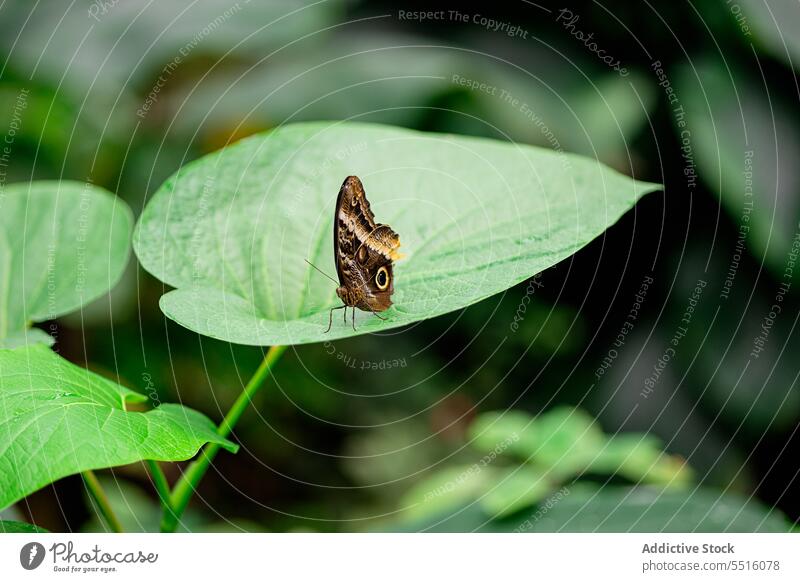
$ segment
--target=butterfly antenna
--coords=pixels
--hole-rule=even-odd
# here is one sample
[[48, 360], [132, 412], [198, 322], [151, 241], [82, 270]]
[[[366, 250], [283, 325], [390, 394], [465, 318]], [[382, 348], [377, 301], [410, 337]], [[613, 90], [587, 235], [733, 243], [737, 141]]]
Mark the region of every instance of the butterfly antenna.
[[325, 276], [337, 285], [337, 287], [339, 286], [339, 282], [338, 282], [329, 275], [317, 267], [312, 263], [306, 259], [305, 258], [305, 262], [306, 262], [315, 269], [319, 272]]

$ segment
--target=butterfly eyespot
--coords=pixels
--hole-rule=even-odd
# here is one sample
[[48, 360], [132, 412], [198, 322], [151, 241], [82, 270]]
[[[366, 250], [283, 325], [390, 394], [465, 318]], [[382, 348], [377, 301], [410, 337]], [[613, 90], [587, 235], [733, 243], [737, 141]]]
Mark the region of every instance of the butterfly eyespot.
[[363, 246], [361, 246], [358, 251], [357, 254], [357, 259], [360, 264], [364, 264], [366, 261], [368, 257], [367, 249]]
[[375, 279], [376, 284], [380, 290], [384, 290], [388, 287], [389, 281], [389, 276], [386, 267], [381, 267], [376, 274]]

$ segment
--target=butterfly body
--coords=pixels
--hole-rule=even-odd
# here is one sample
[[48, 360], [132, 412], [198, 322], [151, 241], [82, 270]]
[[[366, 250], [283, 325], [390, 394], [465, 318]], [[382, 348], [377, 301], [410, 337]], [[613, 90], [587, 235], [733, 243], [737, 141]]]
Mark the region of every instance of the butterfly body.
[[349, 176], [345, 180], [338, 194], [334, 222], [334, 252], [339, 283], [336, 293], [343, 303], [344, 308], [351, 307], [374, 313], [385, 311], [392, 305], [391, 296], [393, 292], [393, 261], [401, 258], [399, 237], [388, 225], [376, 223], [360, 179], [355, 176]]

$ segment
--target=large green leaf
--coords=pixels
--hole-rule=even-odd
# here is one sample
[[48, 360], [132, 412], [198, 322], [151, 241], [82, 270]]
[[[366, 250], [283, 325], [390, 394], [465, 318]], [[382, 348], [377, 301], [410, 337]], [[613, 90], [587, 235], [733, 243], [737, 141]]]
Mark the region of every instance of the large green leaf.
[[[162, 281], [177, 288], [161, 298], [161, 308], [167, 316], [198, 333], [237, 343], [263, 345], [307, 343], [401, 326], [461, 308], [498, 293], [569, 256], [606, 230], [644, 194], [659, 186], [634, 181], [592, 160], [542, 149], [483, 139], [424, 133], [386, 126], [350, 123], [302, 123], [255, 136], [187, 165], [161, 187], [144, 211], [134, 237], [134, 247], [143, 266]], [[385, 322], [367, 313], [358, 313], [356, 333], [339, 319], [326, 336], [330, 308], [340, 304], [335, 294], [335, 284], [306, 265], [305, 258], [333, 274], [332, 225], [336, 195], [345, 176], [353, 174], [361, 176], [378, 221], [388, 223], [399, 233], [407, 258], [396, 264], [394, 306], [384, 314]]]
[[395, 528], [387, 527], [393, 531], [462, 532], [474, 531], [491, 532], [719, 532], [789, 532], [793, 526], [780, 511], [770, 509], [758, 502], [733, 494], [724, 494], [708, 489], [698, 489], [686, 492], [666, 491], [646, 487], [626, 488], [612, 486], [593, 491], [587, 488], [563, 489], [538, 506], [505, 518], [497, 519], [476, 502], [424, 520], [405, 523]]
[[90, 185], [64, 181], [8, 185], [0, 198], [0, 347], [10, 348], [29, 343], [48, 343], [50, 337], [40, 330], [28, 330], [30, 323], [51, 319], [74, 310], [108, 291], [120, 277], [127, 261], [133, 220], [131, 212], [125, 203], [106, 191]]
[[12, 350], [0, 350], [0, 510], [45, 485], [62, 477], [86, 470], [128, 464], [146, 459], [177, 461], [191, 458], [203, 444], [213, 441], [235, 452], [235, 445], [219, 436], [210, 420], [197, 412], [178, 405], [164, 404], [149, 412], [127, 412], [126, 403], [145, 402], [146, 397], [66, 361], [44, 346], [38, 345]]

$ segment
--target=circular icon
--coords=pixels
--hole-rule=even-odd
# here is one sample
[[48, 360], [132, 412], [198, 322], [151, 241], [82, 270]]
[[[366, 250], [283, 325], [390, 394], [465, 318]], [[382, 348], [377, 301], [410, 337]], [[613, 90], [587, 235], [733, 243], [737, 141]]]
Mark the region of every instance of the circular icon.
[[23, 568], [27, 570], [34, 570], [43, 562], [45, 555], [45, 549], [43, 545], [37, 542], [30, 542], [23, 546], [20, 552], [20, 562]]

